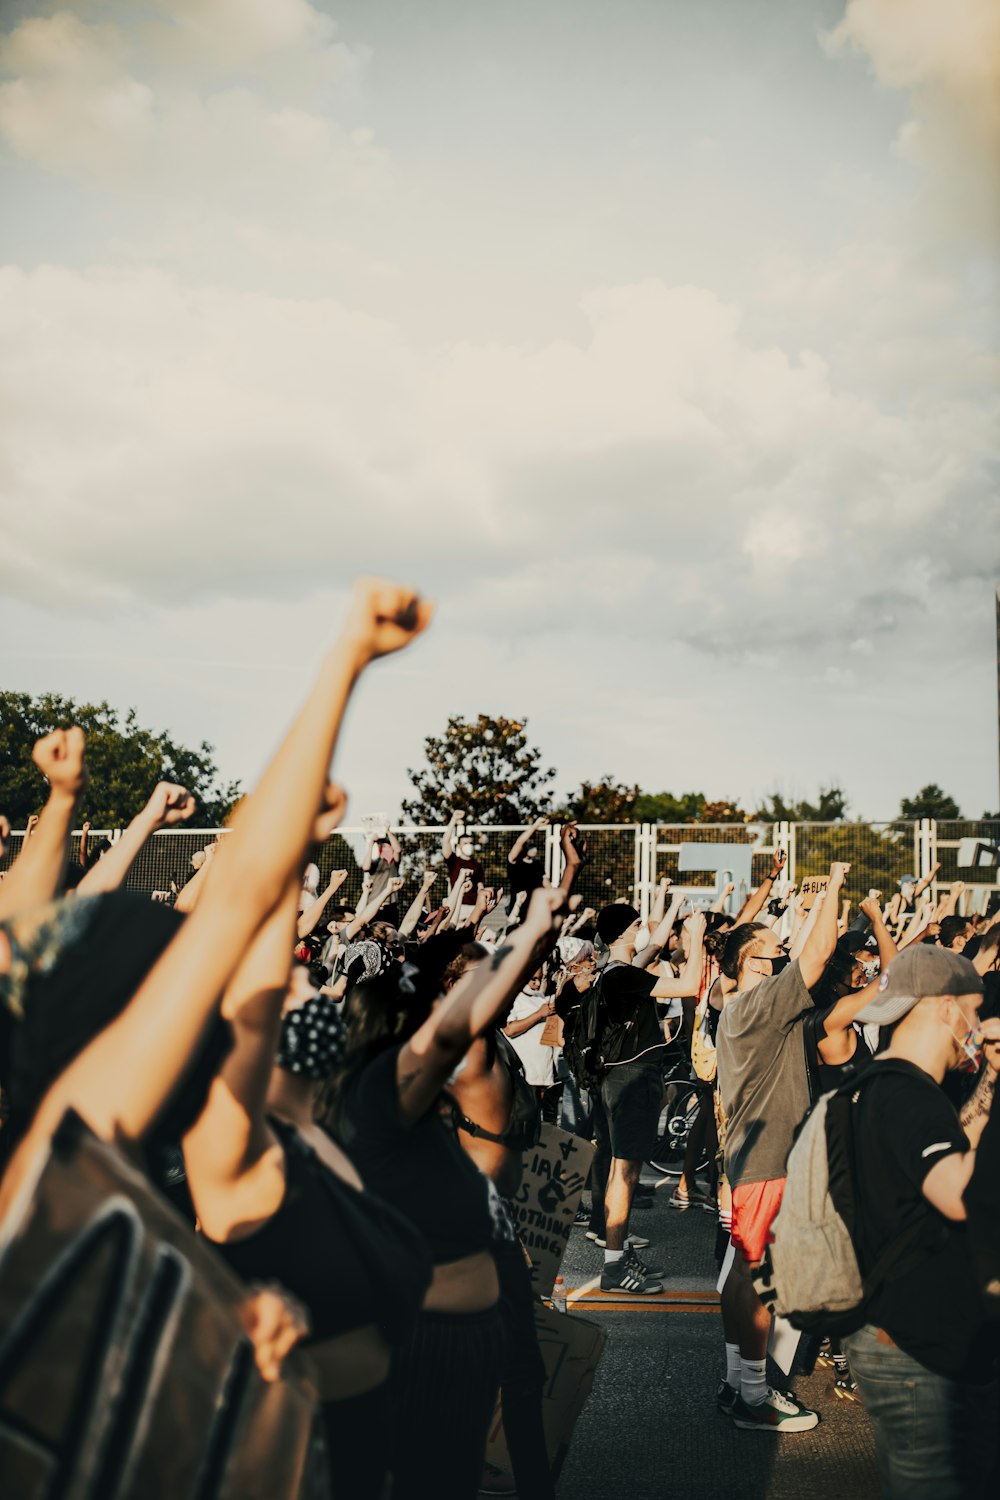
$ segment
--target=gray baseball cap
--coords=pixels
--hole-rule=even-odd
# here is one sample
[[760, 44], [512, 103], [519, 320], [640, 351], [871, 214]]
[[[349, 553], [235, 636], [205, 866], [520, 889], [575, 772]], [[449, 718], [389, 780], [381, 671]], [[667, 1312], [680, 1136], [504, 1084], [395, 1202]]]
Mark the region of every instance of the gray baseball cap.
[[984, 984], [972, 963], [961, 955], [928, 942], [913, 943], [892, 960], [881, 977], [876, 995], [855, 1018], [862, 1023], [889, 1025], [901, 1018], [923, 998], [933, 996], [960, 996], [984, 993]]

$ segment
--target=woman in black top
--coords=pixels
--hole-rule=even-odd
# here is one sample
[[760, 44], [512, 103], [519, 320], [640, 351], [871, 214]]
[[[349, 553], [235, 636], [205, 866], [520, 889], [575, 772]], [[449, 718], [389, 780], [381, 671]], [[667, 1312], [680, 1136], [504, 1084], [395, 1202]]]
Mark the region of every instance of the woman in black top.
[[334, 1130], [373, 1188], [414, 1222], [428, 1243], [434, 1267], [433, 1279], [412, 1337], [393, 1373], [398, 1399], [392, 1468], [394, 1500], [472, 1500], [480, 1481], [487, 1432], [499, 1383], [502, 1338], [497, 1308], [499, 1285], [491, 1245], [510, 1231], [497, 1190], [462, 1149], [442, 1090], [474, 1039], [495, 1025], [556, 936], [564, 895], [559, 889], [535, 892], [525, 920], [507, 946], [462, 979], [440, 1000], [440, 962], [432, 969], [433, 939], [424, 947], [422, 971], [406, 964], [401, 979], [387, 975], [353, 992], [348, 1001], [348, 1062], [333, 1112]]
[[417, 1231], [395, 1210], [366, 1191], [354, 1166], [313, 1117], [317, 1091], [343, 1054], [343, 1026], [335, 1001], [312, 996], [305, 969], [297, 967], [289, 990], [290, 957], [295, 938], [296, 882], [289, 882], [284, 899], [257, 937], [223, 999], [223, 1013], [232, 1025], [234, 1045], [213, 1083], [205, 1110], [183, 1141], [188, 1183], [202, 1230], [234, 1270], [249, 1281], [277, 1281], [304, 1304], [312, 1326], [307, 1348], [315, 1369], [335, 1494], [358, 1500], [378, 1500], [384, 1484], [392, 1419], [389, 1379], [393, 1349], [406, 1341], [430, 1280], [430, 1257]]

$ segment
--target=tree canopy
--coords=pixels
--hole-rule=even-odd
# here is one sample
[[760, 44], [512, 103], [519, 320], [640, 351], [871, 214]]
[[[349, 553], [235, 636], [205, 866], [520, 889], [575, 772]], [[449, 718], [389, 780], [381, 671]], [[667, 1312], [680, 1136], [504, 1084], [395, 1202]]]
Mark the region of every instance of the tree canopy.
[[804, 799], [787, 802], [779, 792], [772, 793], [758, 809], [756, 815], [762, 821], [822, 822], [833, 822], [844, 821], [847, 817], [848, 799], [846, 794], [839, 786], [820, 787], [815, 803]]
[[925, 786], [912, 798], [902, 798], [900, 805], [900, 817], [907, 819], [959, 819], [961, 815], [957, 802], [938, 785], [933, 783]]
[[82, 705], [62, 695], [49, 694], [33, 697], [24, 693], [0, 692], [0, 807], [15, 828], [43, 806], [47, 796], [45, 782], [30, 759], [34, 741], [55, 729], [78, 725], [86, 732], [90, 783], [80, 804], [80, 817], [98, 828], [123, 826], [143, 807], [158, 780], [165, 779], [184, 784], [196, 798], [195, 824], [210, 827], [220, 825], [240, 793], [239, 782], [221, 784], [211, 744], [203, 742], [196, 750], [180, 745], [167, 734], [139, 726], [134, 708], [121, 715], [106, 702]]
[[468, 824], [517, 824], [530, 822], [548, 811], [553, 797], [549, 784], [556, 775], [555, 768], [543, 768], [541, 752], [527, 741], [526, 722], [481, 714], [475, 720], [450, 716], [443, 736], [428, 736], [424, 742], [426, 765], [407, 771], [416, 795], [402, 802], [404, 816], [416, 824], [445, 823], [453, 811], [462, 810]]

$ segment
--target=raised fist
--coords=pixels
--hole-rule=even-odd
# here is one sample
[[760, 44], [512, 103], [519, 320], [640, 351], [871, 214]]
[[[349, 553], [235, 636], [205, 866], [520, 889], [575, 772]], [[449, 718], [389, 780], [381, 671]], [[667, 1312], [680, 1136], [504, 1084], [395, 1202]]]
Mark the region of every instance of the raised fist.
[[323, 843], [341, 823], [346, 812], [348, 801], [347, 792], [338, 784], [328, 780], [324, 789], [320, 808], [314, 821], [311, 833], [312, 843]]
[[433, 607], [411, 588], [364, 576], [355, 583], [344, 634], [354, 647], [362, 665], [407, 647], [427, 626], [433, 616]]
[[78, 725], [66, 730], [56, 730], [36, 742], [32, 751], [32, 760], [41, 773], [45, 776], [51, 787], [76, 798], [85, 787], [89, 779], [84, 756], [85, 748], [85, 733]]
[[193, 814], [196, 806], [194, 797], [184, 786], [166, 781], [161, 781], [157, 785], [146, 806], [145, 812], [153, 819], [159, 828], [176, 825], [189, 819]]

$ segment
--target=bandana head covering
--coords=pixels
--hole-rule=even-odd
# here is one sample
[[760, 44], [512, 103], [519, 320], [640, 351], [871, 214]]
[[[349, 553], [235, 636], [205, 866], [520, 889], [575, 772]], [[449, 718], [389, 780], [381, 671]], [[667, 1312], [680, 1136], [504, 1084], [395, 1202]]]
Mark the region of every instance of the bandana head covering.
[[341, 1014], [340, 1005], [329, 996], [318, 995], [290, 1011], [283, 1017], [281, 1035], [276, 1061], [279, 1067], [291, 1073], [315, 1080], [325, 1080], [344, 1063], [346, 1052], [347, 1029]]

